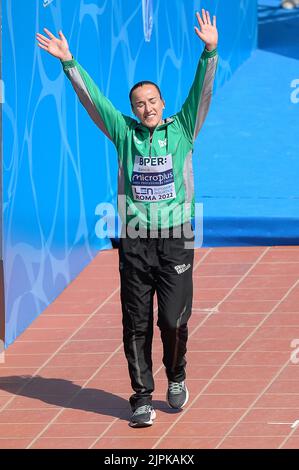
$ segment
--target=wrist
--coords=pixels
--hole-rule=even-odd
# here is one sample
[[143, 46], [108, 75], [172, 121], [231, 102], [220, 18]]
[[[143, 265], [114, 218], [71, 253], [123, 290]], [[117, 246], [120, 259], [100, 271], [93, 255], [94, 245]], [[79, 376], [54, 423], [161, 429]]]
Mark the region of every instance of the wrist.
[[212, 51], [216, 49], [217, 48], [217, 44], [206, 44], [205, 46], [207, 50], [211, 52]]
[[73, 57], [70, 51], [64, 55], [61, 59], [63, 61], [69, 61], [73, 59]]

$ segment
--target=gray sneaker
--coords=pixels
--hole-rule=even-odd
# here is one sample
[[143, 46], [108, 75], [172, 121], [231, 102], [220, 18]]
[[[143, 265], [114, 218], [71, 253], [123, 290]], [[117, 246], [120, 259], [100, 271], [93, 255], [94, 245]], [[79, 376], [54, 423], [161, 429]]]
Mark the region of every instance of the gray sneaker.
[[132, 427], [147, 427], [152, 425], [153, 421], [156, 417], [156, 415], [155, 411], [151, 405], [144, 405], [137, 408], [132, 415], [131, 418], [129, 425]]
[[184, 381], [180, 382], [175, 382], [169, 381], [168, 383], [168, 387], [166, 399], [168, 404], [171, 408], [179, 409], [184, 407], [184, 406], [188, 401], [189, 397], [189, 393], [186, 385]]

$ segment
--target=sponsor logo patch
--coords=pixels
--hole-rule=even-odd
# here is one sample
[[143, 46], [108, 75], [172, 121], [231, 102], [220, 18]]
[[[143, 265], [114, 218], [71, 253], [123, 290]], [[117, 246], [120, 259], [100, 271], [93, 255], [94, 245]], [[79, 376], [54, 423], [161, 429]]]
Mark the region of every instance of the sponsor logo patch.
[[182, 265], [178, 265], [174, 267], [178, 274], [181, 274], [188, 270], [191, 266], [190, 262], [188, 265], [184, 264]]

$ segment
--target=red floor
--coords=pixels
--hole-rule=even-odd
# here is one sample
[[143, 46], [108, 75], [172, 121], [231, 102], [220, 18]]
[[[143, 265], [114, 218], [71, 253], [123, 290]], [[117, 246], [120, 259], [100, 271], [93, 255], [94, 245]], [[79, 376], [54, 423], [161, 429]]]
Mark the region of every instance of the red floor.
[[122, 344], [117, 255], [116, 251], [101, 252], [81, 274], [6, 352], [5, 363], [0, 365], [0, 448], [126, 448], [167, 449], [270, 448], [299, 448], [299, 247], [246, 247], [240, 248], [197, 249], [194, 273], [194, 306], [189, 329], [190, 333], [187, 372], [190, 400], [182, 412], [174, 412], [165, 405], [166, 380], [161, 361], [161, 347], [159, 333], [156, 328], [154, 346], [154, 365], [156, 388], [154, 395], [154, 404], [158, 414], [155, 423], [151, 428], [133, 429], [128, 426], [129, 410], [128, 401], [131, 391]]

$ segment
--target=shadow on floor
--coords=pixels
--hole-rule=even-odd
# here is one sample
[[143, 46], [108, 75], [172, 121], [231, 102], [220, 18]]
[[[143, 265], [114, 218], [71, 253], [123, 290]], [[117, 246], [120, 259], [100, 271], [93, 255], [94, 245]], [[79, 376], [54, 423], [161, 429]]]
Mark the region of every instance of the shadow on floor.
[[[61, 379], [45, 378], [38, 376], [8, 376], [6, 377], [0, 377], [0, 388], [19, 397], [21, 396], [42, 401], [45, 403], [68, 409], [75, 409], [110, 416], [124, 420], [128, 420], [131, 413], [128, 400], [100, 389], [88, 388], [84, 388], [68, 380]], [[162, 401], [154, 401], [153, 403], [155, 408], [169, 414], [175, 414], [182, 410], [172, 410]]]
[[291, 10], [286, 10], [277, 6], [273, 6], [263, 5], [261, 1], [258, 7], [258, 21], [259, 25], [258, 46], [261, 49], [295, 59], [299, 59], [299, 49], [298, 45], [299, 35], [299, 8]]

